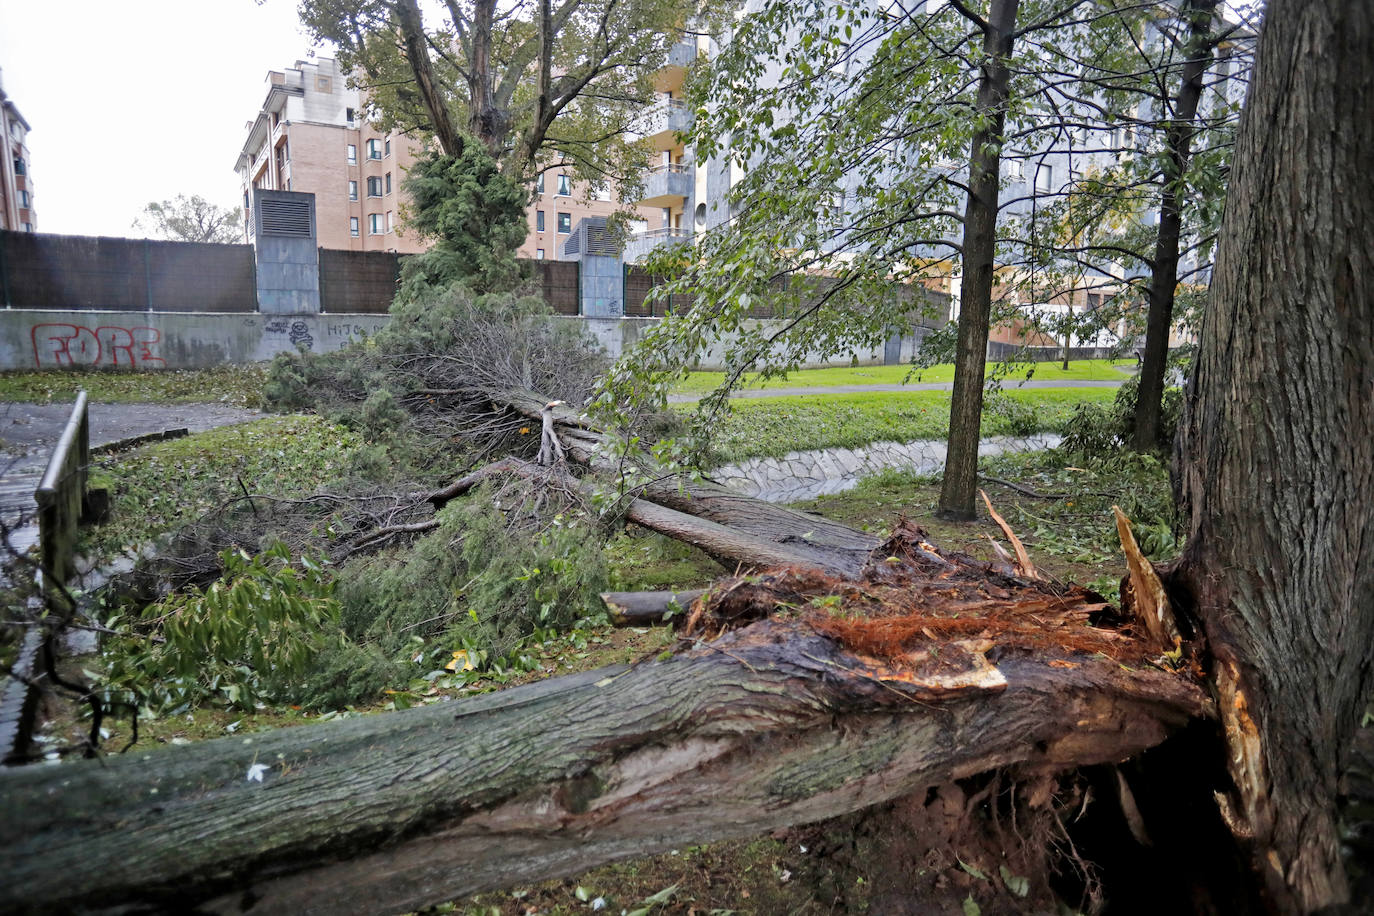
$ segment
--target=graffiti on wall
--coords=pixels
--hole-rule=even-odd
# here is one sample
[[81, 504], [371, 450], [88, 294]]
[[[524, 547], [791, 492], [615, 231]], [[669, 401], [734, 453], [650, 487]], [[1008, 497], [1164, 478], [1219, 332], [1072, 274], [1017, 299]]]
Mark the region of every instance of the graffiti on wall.
[[263, 327], [266, 334], [287, 334], [290, 345], [297, 350], [313, 350], [314, 340], [307, 322], [299, 320], [290, 322], [283, 318], [276, 318], [268, 321]]
[[38, 368], [58, 368], [72, 366], [95, 366], [161, 368], [166, 363], [156, 352], [162, 337], [160, 331], [149, 327], [102, 326], [92, 329], [81, 325], [65, 324], [36, 324], [31, 330], [35, 363]]

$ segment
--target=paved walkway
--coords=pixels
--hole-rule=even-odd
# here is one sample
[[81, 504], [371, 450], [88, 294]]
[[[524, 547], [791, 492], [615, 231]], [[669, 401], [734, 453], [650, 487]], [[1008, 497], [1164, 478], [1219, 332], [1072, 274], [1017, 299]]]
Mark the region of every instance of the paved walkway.
[[[835, 448], [789, 453], [779, 458], [757, 458], [713, 469], [706, 476], [746, 495], [772, 502], [794, 502], [842, 492], [856, 486], [862, 478], [889, 468], [906, 470], [916, 474], [933, 474], [943, 469], [946, 455], [946, 440], [917, 440], [908, 442], [877, 442], [858, 448]], [[1051, 432], [1022, 437], [996, 436], [980, 440], [979, 457], [987, 457], [1008, 453], [1052, 448], [1060, 443], [1061, 437]]]
[[[888, 384], [780, 387], [741, 389], [731, 392], [731, 398], [762, 398], [803, 395], [819, 395], [849, 393], [880, 392], [949, 391], [953, 388], [952, 382], [938, 383]], [[1073, 388], [1119, 388], [1127, 379], [1117, 380], [1034, 380], [1003, 383], [1003, 390], [1012, 391], [1024, 389]], [[673, 394], [668, 397], [669, 403], [696, 403], [704, 394]]]
[[[13, 526], [22, 521], [29, 523], [11, 532], [11, 543], [16, 549], [25, 550], [36, 540], [36, 526], [32, 524], [35, 507], [33, 495], [40, 482], [52, 451], [71, 413], [71, 403], [46, 405], [18, 403], [0, 403], [0, 517], [6, 525]], [[141, 435], [182, 428], [195, 432], [249, 421], [263, 416], [262, 412], [216, 404], [109, 404], [92, 402], [89, 406], [90, 443], [93, 448]]]

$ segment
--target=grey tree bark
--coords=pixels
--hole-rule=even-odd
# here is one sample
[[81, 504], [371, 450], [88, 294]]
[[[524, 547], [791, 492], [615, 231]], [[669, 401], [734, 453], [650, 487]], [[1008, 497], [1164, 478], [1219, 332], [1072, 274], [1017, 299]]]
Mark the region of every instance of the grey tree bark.
[[1012, 651], [974, 678], [923, 678], [854, 656], [800, 622], [765, 621], [666, 660], [566, 677], [467, 700], [95, 761], [0, 771], [0, 896], [9, 911], [36, 913], [162, 911], [285, 913], [388, 913], [405, 911], [482, 891], [577, 872], [608, 861], [825, 818], [970, 774], [1006, 767], [1028, 776], [1131, 756], [1207, 710], [1209, 699], [1188, 679], [1148, 668], [1128, 670], [1105, 657]]
[[1191, 155], [1196, 118], [1203, 89], [1203, 79], [1211, 63], [1216, 42], [1214, 33], [1218, 0], [1185, 0], [1180, 12], [1190, 25], [1179, 89], [1175, 97], [1167, 102], [1173, 110], [1165, 132], [1165, 173], [1148, 299], [1146, 339], [1142, 358], [1132, 446], [1141, 453], [1155, 451], [1160, 445], [1163, 389], [1178, 274], [1182, 220], [1181, 188]]
[[955, 8], [980, 26], [984, 34], [984, 60], [980, 77], [976, 107], [981, 128], [973, 136], [969, 164], [969, 189], [963, 223], [961, 299], [947, 453], [938, 512], [941, 517], [958, 520], [974, 520], [978, 454], [986, 354], [991, 311], [999, 189], [1001, 148], [1010, 86], [1008, 63], [1011, 55], [1019, 0], [993, 0], [987, 20], [977, 17], [956, 2]]
[[1181, 496], [1189, 518], [1189, 543], [1174, 580], [1190, 596], [1213, 658], [1212, 674], [1225, 732], [1232, 789], [1223, 799], [1223, 812], [1281, 912], [1310, 912], [1347, 899], [1335, 813], [1338, 778], [1363, 706], [1374, 687], [1374, 330], [1374, 261], [1369, 240], [1374, 211], [1374, 6], [1340, 0], [1276, 0], [1269, 6], [1248, 107], [1243, 116], [1203, 342], [1187, 393], [1179, 443]]

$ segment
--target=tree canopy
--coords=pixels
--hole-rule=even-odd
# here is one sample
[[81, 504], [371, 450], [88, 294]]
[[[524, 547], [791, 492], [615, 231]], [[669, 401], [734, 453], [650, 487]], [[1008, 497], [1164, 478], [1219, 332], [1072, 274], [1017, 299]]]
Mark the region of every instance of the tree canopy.
[[227, 243], [242, 242], [242, 213], [236, 208], [222, 208], [197, 195], [179, 194], [173, 199], [149, 203], [133, 225], [134, 229], [168, 240], [192, 242]]
[[[810, 360], [877, 346], [931, 303], [922, 287], [948, 288], [955, 295], [952, 311], [968, 327], [958, 360], [971, 374], [956, 390], [954, 414], [964, 418], [962, 433], [952, 424], [951, 464], [972, 465], [981, 401], [983, 356], [990, 316], [1007, 317], [1021, 304], [1070, 300], [1094, 289], [1098, 298], [1136, 305], [1140, 288], [1148, 288], [1161, 188], [1189, 200], [1184, 253], [1204, 265], [1224, 189], [1219, 175], [1229, 140], [1208, 140], [1181, 188], [1169, 183], [1181, 166], [1162, 139], [1170, 129], [1191, 139], [1197, 127], [1173, 104], [1180, 71], [1191, 55], [1187, 27], [1140, 5], [1034, 0], [978, 4], [882, 5], [814, 0], [805, 3], [769, 2], [739, 21], [693, 90], [696, 118], [691, 137], [698, 157], [731, 174], [730, 188], [694, 247], [662, 255], [657, 268], [679, 274], [678, 289], [696, 293], [696, 308], [652, 332], [628, 362], [637, 380], [671, 378], [709, 341], [727, 337], [728, 387], [748, 368], [779, 374]], [[950, 511], [967, 516], [972, 510], [972, 478], [964, 473], [950, 497]], [[744, 323], [752, 307], [765, 301], [784, 321], [768, 328]], [[1208, 107], [1209, 124], [1228, 125], [1235, 107], [1219, 102]], [[944, 357], [953, 350], [955, 325], [927, 342]], [[723, 404], [723, 393], [708, 401], [701, 429]], [[1209, 53], [1227, 31], [1207, 31]], [[894, 281], [908, 285], [909, 295], [892, 295]], [[1087, 316], [1101, 324], [1106, 310]]]
[[684, 15], [681, 4], [666, 0], [525, 0], [501, 5], [494, 0], [446, 0], [442, 22], [428, 24], [416, 0], [370, 0], [360, 3], [331, 0], [303, 0], [301, 18], [315, 39], [332, 42], [357, 85], [367, 92], [373, 115], [386, 127], [434, 138], [443, 154], [457, 157], [468, 137], [482, 144], [506, 176], [522, 183], [542, 169], [559, 166], [596, 185], [636, 179], [647, 154], [632, 141], [631, 130], [640, 108], [652, 98], [651, 74], [662, 66], [669, 46], [681, 37]]

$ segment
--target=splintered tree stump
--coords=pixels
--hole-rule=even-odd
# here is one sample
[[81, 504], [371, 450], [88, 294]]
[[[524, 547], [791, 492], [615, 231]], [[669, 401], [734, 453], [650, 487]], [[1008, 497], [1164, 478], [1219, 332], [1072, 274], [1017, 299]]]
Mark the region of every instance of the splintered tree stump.
[[1155, 667], [1148, 645], [1090, 592], [1019, 580], [967, 559], [941, 555], [911, 526], [902, 526], [858, 576], [845, 579], [809, 567], [781, 569], [720, 584], [697, 604], [677, 654], [421, 708], [52, 767], [0, 772], [0, 898], [16, 911], [164, 909], [265, 913], [400, 912], [494, 888], [572, 874], [609, 861], [824, 819], [992, 769], [1032, 776], [1131, 757], [1210, 709], [1210, 700], [1189, 674]]

